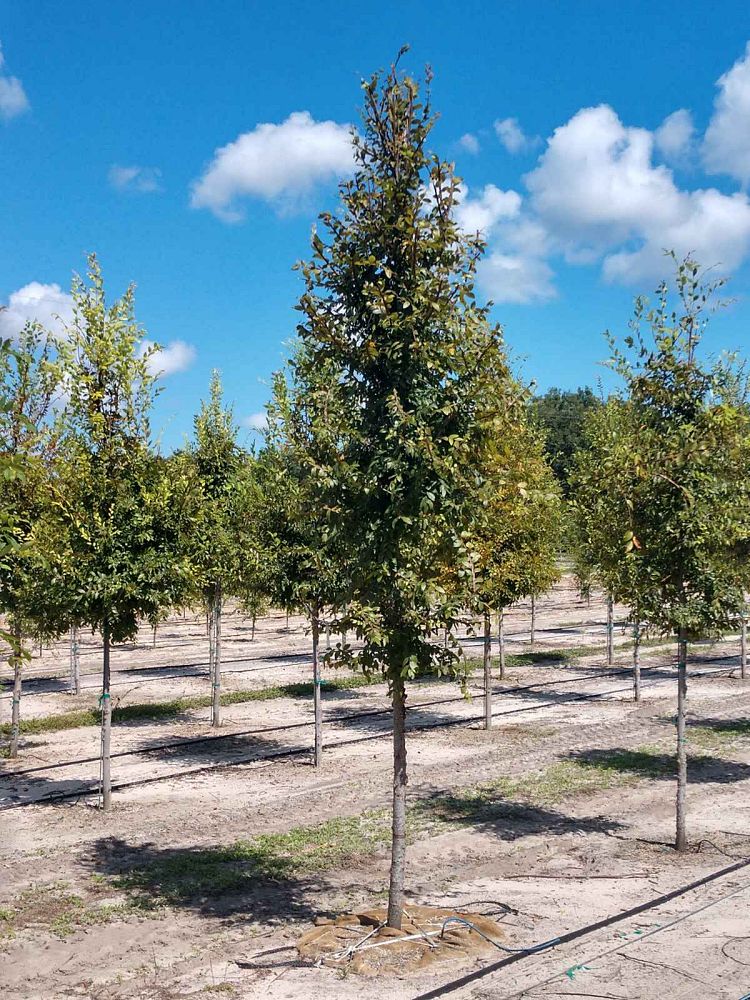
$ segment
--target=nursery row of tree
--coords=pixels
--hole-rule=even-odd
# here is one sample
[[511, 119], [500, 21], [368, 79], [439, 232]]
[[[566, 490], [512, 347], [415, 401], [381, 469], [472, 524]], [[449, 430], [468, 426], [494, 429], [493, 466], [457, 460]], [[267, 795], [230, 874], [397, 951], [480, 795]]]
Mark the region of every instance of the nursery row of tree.
[[[203, 602], [209, 611], [214, 725], [219, 725], [222, 606], [231, 596], [252, 613], [269, 604], [305, 613], [311, 623], [318, 763], [321, 750], [319, 630], [322, 616], [346, 637], [325, 654], [329, 663], [386, 679], [393, 704], [393, 844], [388, 923], [400, 927], [404, 888], [406, 765], [405, 717], [408, 683], [428, 673], [466, 680], [466, 664], [458, 637], [469, 622], [484, 622], [486, 725], [491, 725], [489, 652], [493, 622], [519, 598], [544, 592], [556, 578], [561, 526], [571, 512], [574, 556], [582, 588], [594, 580], [631, 609], [634, 625], [680, 638], [678, 749], [681, 804], [685, 788], [684, 711], [686, 642], [733, 627], [742, 607], [750, 569], [750, 421], [743, 370], [728, 358], [705, 367], [696, 351], [711, 295], [694, 261], [683, 261], [677, 268], [678, 305], [672, 307], [665, 284], [653, 309], [639, 301], [632, 335], [612, 355], [624, 388], [603, 405], [588, 406], [585, 440], [562, 495], [525, 389], [508, 366], [502, 332], [473, 292], [483, 241], [460, 230], [454, 216], [461, 189], [451, 166], [427, 150], [434, 117], [415, 82], [396, 68], [365, 83], [362, 128], [354, 134], [355, 176], [341, 185], [339, 211], [322, 215], [309, 262], [299, 265], [304, 283], [295, 351], [286, 369], [275, 377], [266, 440], [257, 451], [242, 450], [216, 374], [188, 445], [168, 458], [153, 450], [148, 417], [158, 388], [134, 313], [132, 289], [109, 305], [97, 260], [91, 256], [87, 279], [73, 282], [73, 318], [61, 339], [32, 324], [2, 354], [3, 536], [0, 600], [8, 619], [16, 671], [11, 752], [17, 751], [24, 638], [60, 636], [71, 629], [97, 629], [103, 637], [103, 803], [109, 807], [110, 646], [133, 637], [141, 620], [155, 623], [172, 609]], [[684, 809], [679, 804], [677, 845], [684, 846]]]

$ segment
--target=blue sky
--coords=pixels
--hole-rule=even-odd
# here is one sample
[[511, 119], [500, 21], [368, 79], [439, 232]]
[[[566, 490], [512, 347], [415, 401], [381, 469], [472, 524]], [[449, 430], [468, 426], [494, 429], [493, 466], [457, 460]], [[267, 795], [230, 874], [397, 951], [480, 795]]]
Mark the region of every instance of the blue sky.
[[346, 125], [357, 122], [361, 78], [389, 62], [404, 41], [412, 46], [405, 65], [417, 74], [427, 62], [434, 68], [433, 103], [441, 117], [433, 133], [433, 149], [454, 161], [467, 186], [460, 212], [466, 226], [482, 228], [489, 244], [479, 291], [492, 299], [523, 376], [544, 387], [591, 384], [608, 374], [597, 364], [607, 355], [602, 330], [624, 331], [635, 292], [652, 290], [664, 266], [660, 249], [671, 245], [732, 273], [733, 305], [714, 322], [706, 347], [750, 352], [750, 200], [750, 5], [743, 3], [486, 2], [259, 4], [237, 0], [110, 1], [0, 0], [0, 303], [10, 305], [0, 322], [3, 334], [28, 314], [65, 313], [71, 273], [84, 267], [86, 251], [97, 251], [112, 295], [136, 281], [138, 317], [153, 339], [166, 346], [164, 387], [153, 423], [169, 449], [187, 433], [213, 367], [219, 367], [238, 419], [249, 422], [264, 406], [271, 372], [281, 365], [296, 323], [294, 305], [302, 286], [291, 265], [306, 254], [316, 212], [335, 205], [337, 181], [350, 167]]

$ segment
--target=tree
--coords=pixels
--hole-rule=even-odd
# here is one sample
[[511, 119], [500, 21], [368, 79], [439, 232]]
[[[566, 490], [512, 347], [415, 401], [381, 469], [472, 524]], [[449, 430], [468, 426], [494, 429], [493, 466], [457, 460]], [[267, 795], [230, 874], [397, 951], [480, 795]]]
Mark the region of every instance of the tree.
[[50, 419], [51, 410], [60, 390], [60, 372], [53, 339], [38, 323], [27, 323], [20, 333], [14, 346], [0, 354], [0, 391], [5, 403], [0, 409], [0, 439], [6, 467], [0, 483], [0, 502], [11, 531], [12, 544], [6, 546], [0, 569], [0, 609], [9, 616], [12, 633], [10, 663], [14, 671], [11, 729], [9, 754], [13, 759], [18, 753], [22, 684], [22, 664], [30, 655], [24, 645], [24, 637], [42, 637], [45, 633], [45, 604], [32, 599], [34, 577], [29, 556], [30, 537], [34, 523], [40, 517], [47, 495], [47, 470], [53, 457], [56, 439]]
[[730, 357], [705, 365], [696, 352], [721, 281], [708, 283], [697, 263], [688, 258], [677, 265], [675, 305], [667, 283], [660, 285], [654, 307], [639, 298], [623, 350], [612, 342], [612, 365], [625, 382], [626, 394], [607, 408], [590, 433], [589, 455], [580, 467], [576, 504], [582, 513], [599, 572], [612, 594], [632, 607], [631, 615], [661, 634], [678, 636], [676, 848], [686, 849], [685, 803], [687, 780], [685, 713], [687, 689], [687, 641], [718, 634], [734, 625], [750, 578], [750, 422], [744, 373]]
[[479, 555], [477, 566], [476, 602], [484, 620], [485, 726], [491, 728], [490, 660], [491, 656], [491, 616], [497, 612], [501, 679], [504, 675], [505, 656], [503, 626], [504, 608], [527, 596], [534, 597], [548, 590], [559, 577], [557, 561], [562, 507], [559, 487], [543, 452], [542, 440], [537, 430], [530, 425], [521, 410], [511, 433], [496, 442], [486, 476], [494, 485], [493, 491], [476, 518], [474, 543]]
[[[325, 437], [334, 411], [335, 383], [321, 380], [323, 395], [309, 394], [303, 406], [294, 404], [285, 376], [280, 373], [275, 376], [265, 446], [259, 458], [259, 481], [263, 510], [260, 521], [264, 525], [265, 587], [272, 601], [290, 611], [301, 611], [310, 623], [312, 646], [314, 720], [314, 765], [321, 766], [323, 749], [320, 638], [321, 614], [324, 608], [341, 611], [347, 576], [344, 560], [333, 551], [337, 540], [328, 532], [328, 515], [318, 505], [319, 493], [308, 474], [309, 460]], [[296, 364], [303, 364], [298, 355]]]
[[[355, 166], [354, 178], [341, 186], [341, 212], [321, 215], [322, 234], [313, 233], [313, 259], [301, 266], [307, 287], [298, 304], [304, 318], [298, 329], [300, 348], [291, 366], [292, 406], [306, 426], [305, 474], [317, 508], [327, 518], [326, 534], [347, 581], [345, 626], [361, 639], [361, 651], [347, 646], [332, 649], [331, 660], [387, 679], [393, 707], [393, 820], [388, 925], [399, 928], [402, 919], [406, 839], [406, 684], [421, 672], [461, 674], [456, 649], [441, 642], [442, 629], [452, 630], [471, 597], [476, 557], [471, 530], [492, 444], [504, 433], [508, 412], [520, 404], [505, 359], [501, 331], [490, 324], [486, 308], [475, 303], [474, 272], [483, 244], [462, 234], [453, 217], [460, 189], [451, 167], [426, 150], [433, 119], [428, 100], [422, 103], [417, 84], [394, 66], [384, 78], [377, 74], [364, 84], [363, 132], [353, 135]], [[448, 569], [457, 585], [446, 587]]]
[[183, 534], [185, 553], [192, 567], [191, 580], [207, 609], [209, 628], [209, 669], [212, 687], [212, 725], [220, 727], [221, 685], [221, 629], [223, 605], [226, 597], [234, 595], [241, 589], [240, 581], [248, 556], [238, 541], [238, 502], [244, 494], [238, 489], [238, 477], [247, 459], [237, 444], [238, 429], [234, 422], [232, 409], [224, 406], [220, 374], [215, 370], [211, 377], [209, 401], [203, 403], [194, 420], [194, 440], [186, 453], [187, 466], [184, 471], [189, 478], [193, 495], [191, 514]]
[[553, 470], [566, 496], [569, 492], [569, 481], [575, 453], [582, 447], [584, 430], [589, 414], [601, 406], [601, 402], [590, 387], [584, 387], [571, 391], [551, 388], [545, 393], [534, 398], [531, 403], [531, 411], [534, 419], [545, 433], [545, 450]]
[[125, 641], [137, 634], [139, 619], [157, 621], [162, 608], [174, 606], [184, 589], [187, 570], [179, 550], [181, 511], [186, 500], [184, 486], [150, 451], [149, 412], [157, 388], [149, 364], [151, 350], [144, 350], [143, 332], [134, 317], [134, 287], [108, 306], [102, 273], [94, 254], [88, 257], [88, 284], [76, 276], [72, 286], [73, 312], [64, 353], [65, 383], [69, 392], [53, 516], [41, 519], [36, 529], [49, 546], [51, 568], [48, 592], [50, 613], [55, 613], [59, 631], [77, 623], [100, 631], [103, 639], [102, 680], [102, 807], [111, 807], [110, 745], [111, 731], [110, 644]]

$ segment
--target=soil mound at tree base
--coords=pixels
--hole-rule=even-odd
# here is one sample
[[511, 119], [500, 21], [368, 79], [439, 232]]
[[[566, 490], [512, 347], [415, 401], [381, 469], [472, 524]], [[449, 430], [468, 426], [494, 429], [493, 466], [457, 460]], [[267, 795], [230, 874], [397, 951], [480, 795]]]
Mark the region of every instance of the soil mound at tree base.
[[[482, 934], [499, 943], [505, 941], [505, 933], [499, 924], [488, 917], [468, 912], [426, 906], [408, 905], [404, 911], [401, 931], [385, 926], [387, 912], [385, 908], [374, 908], [355, 913], [342, 914], [335, 918], [317, 917], [313, 928], [303, 934], [297, 945], [299, 956], [333, 968], [343, 968], [365, 976], [402, 975], [421, 970], [431, 964], [447, 961], [462, 963], [489, 953], [498, 954], [492, 944], [483, 938]], [[456, 917], [469, 921], [477, 931], [463, 923], [452, 922], [443, 928], [446, 919]]]

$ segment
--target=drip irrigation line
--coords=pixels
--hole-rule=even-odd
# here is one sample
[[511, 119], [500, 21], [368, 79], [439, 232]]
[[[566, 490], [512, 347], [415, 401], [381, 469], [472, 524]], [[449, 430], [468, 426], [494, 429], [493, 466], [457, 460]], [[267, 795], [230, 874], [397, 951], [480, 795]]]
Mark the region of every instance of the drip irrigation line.
[[[256, 764], [302, 756], [310, 756], [310, 746], [299, 746], [272, 751], [262, 754], [185, 769], [181, 771], [111, 784], [112, 792], [162, 782], [247, 764]], [[96, 793], [97, 785], [91, 784], [83, 788], [51, 794], [34, 799], [0, 805], [0, 811], [87, 797]], [[627, 690], [632, 690], [629, 686], [602, 692], [573, 695], [558, 702], [514, 709], [504, 712], [492, 713], [493, 719], [517, 713], [550, 708], [565, 701], [578, 701], [604, 697]], [[474, 716], [462, 716], [452, 719], [412, 725], [407, 732], [416, 733], [426, 730], [451, 727], [484, 720], [484, 713]], [[391, 729], [375, 733], [328, 743], [326, 749], [331, 750], [364, 743], [391, 736]]]
[[[288, 731], [313, 725], [315, 720], [256, 729], [243, 730], [167, 742], [146, 748], [136, 748], [111, 754], [111, 759], [147, 754], [184, 746], [192, 746], [244, 736], [257, 735], [281, 731]], [[98, 756], [31, 767], [11, 772], [0, 771], [0, 779], [15, 778], [34, 773], [99, 761]], [[496, 688], [492, 690], [493, 696], [521, 693], [535, 689], [565, 685], [592, 679], [583, 676], [552, 681], [532, 683], [521, 686]], [[388, 714], [392, 713], [392, 707], [352, 713], [344, 713], [328, 716], [323, 720], [323, 724], [351, 721]], [[467, 701], [462, 695], [407, 705], [407, 712], [422, 708], [428, 708]], [[596, 678], [616, 676], [630, 671], [620, 669], [600, 674]]]
[[[279, 749], [265, 753], [159, 775], [112, 784], [112, 791], [173, 780], [232, 767], [309, 755], [310, 746]], [[522, 706], [504, 711], [491, 713], [491, 718], [502, 718], [510, 715], [549, 709], [565, 703], [598, 699], [631, 690], [630, 685], [601, 692], [577, 693], [552, 702], [529, 706]], [[94, 793], [95, 787], [90, 785], [84, 788], [51, 794], [37, 798], [0, 805], [0, 811], [29, 806], [83, 798]], [[472, 716], [461, 716], [451, 719], [413, 725], [408, 731], [413, 732], [464, 725], [484, 720], [485, 714]], [[391, 729], [376, 733], [328, 743], [326, 748], [331, 750], [384, 738], [391, 735]], [[412, 710], [419, 707], [430, 707], [464, 699], [448, 699], [411, 706]], [[388, 708], [349, 716], [351, 718], [388, 714], [392, 711]], [[314, 725], [313, 720], [280, 728], [288, 729]], [[586, 678], [573, 678], [560, 683], [568, 683]], [[211, 737], [197, 738], [201, 742], [209, 741]], [[48, 770], [57, 765], [52, 765], [40, 770]], [[615, 674], [625, 672], [618, 670], [611, 673]]]
[[[115, 752], [110, 755], [112, 759], [144, 755], [186, 746], [192, 746], [243, 737], [303, 728], [314, 724], [314, 720], [277, 726], [235, 731], [171, 741], [147, 747]], [[631, 674], [631, 668], [618, 668], [614, 670], [601, 672], [594, 677], [586, 675], [552, 681], [539, 682], [513, 687], [492, 688], [492, 696], [511, 695], [548, 687], [557, 687], [578, 682]], [[16, 778], [35, 773], [97, 762], [100, 757], [88, 757], [35, 766], [14, 771], [0, 771], [0, 779]], [[326, 716], [322, 724], [353, 721], [392, 713], [392, 707]], [[462, 695], [407, 705], [407, 712], [422, 708], [429, 708], [466, 701]], [[723, 669], [691, 673], [688, 678], [693, 679], [724, 672]], [[643, 671], [645, 675], [651, 670], [661, 670], [663, 667], [644, 667]], [[529, 711], [528, 706], [502, 713], [507, 714], [517, 711]], [[557, 669], [576, 669], [562, 666]], [[482, 692], [483, 688], [478, 686], [477, 691]]]
[[[711, 873], [688, 884], [582, 927], [559, 935], [556, 941], [556, 946], [568, 943], [665, 904], [688, 893], [750, 866], [750, 859], [743, 859]], [[506, 995], [505, 1000], [517, 1000], [529, 991], [546, 985], [566, 975], [582, 969], [586, 965], [684, 921], [750, 888], [750, 881], [664, 924], [572, 966], [540, 982], [528, 986], [522, 990]], [[530, 957], [533, 953], [523, 952], [514, 954], [427, 992], [415, 996], [412, 1000], [435, 1000], [470, 985], [511, 965]]]

